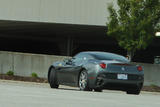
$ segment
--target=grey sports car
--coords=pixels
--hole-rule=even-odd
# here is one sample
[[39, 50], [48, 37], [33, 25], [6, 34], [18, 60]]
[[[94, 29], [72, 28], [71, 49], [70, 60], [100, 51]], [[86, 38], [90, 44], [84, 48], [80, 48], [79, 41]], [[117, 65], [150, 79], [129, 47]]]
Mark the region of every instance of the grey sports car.
[[124, 57], [123, 56], [111, 53], [103, 52], [81, 52], [71, 58], [67, 59], [63, 61], [56, 62], [51, 65], [48, 72], [48, 81], [52, 89], [53, 88], [58, 88], [60, 84], [61, 85], [64, 85], [75, 86], [80, 88], [80, 90], [88, 91], [92, 91], [94, 88], [94, 91], [100, 92], [104, 89], [120, 90], [125, 91], [129, 94], [139, 94], [142, 88], [144, 80], [144, 74], [143, 69], [141, 66], [132, 64]]

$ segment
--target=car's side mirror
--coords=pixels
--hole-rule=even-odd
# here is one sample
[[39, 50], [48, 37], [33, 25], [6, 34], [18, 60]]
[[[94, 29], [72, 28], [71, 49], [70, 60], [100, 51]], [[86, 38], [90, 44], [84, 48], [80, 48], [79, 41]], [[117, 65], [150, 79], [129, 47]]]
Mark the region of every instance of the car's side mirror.
[[72, 60], [71, 59], [67, 59], [69, 60], [65, 63], [68, 65], [72, 65]]
[[71, 65], [72, 63], [72, 58], [67, 58], [65, 60], [64, 58], [64, 62], [68, 65]]

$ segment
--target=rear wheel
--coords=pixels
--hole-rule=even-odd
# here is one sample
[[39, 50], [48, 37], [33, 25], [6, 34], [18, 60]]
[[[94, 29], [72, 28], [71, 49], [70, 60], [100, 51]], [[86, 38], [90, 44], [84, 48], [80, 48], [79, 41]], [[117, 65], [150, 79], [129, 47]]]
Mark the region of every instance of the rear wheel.
[[140, 94], [140, 90], [138, 89], [134, 89], [136, 90], [127, 90], [126, 93], [128, 94], [132, 94], [139, 95]]
[[59, 87], [56, 76], [56, 72], [54, 68], [51, 68], [49, 78], [50, 87], [53, 88], [58, 88]]
[[96, 92], [102, 92], [102, 89], [101, 88], [97, 88], [93, 90]]
[[128, 94], [132, 94], [139, 95], [141, 90], [143, 86], [143, 83], [140, 83], [138, 86], [133, 89], [130, 89], [125, 92]]
[[88, 75], [86, 71], [84, 70], [80, 73], [79, 80], [79, 86], [80, 90], [87, 91], [93, 91], [91, 90], [93, 89], [89, 88], [88, 83]]

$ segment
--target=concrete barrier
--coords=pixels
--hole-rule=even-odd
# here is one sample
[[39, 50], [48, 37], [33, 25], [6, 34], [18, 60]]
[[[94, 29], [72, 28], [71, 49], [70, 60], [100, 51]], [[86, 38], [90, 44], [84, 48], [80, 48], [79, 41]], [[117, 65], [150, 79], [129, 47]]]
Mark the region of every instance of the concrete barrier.
[[[32, 54], [22, 53], [12, 52], [8, 52], [0, 51], [0, 73], [2, 74], [6, 74], [9, 70], [14, 71], [15, 76], [16, 75], [23, 76], [31, 76], [31, 73], [35, 72], [36, 73], [37, 73], [39, 77], [47, 78], [48, 69], [49, 67], [53, 62], [62, 60], [67, 57], [65, 56], [60, 56], [50, 55]], [[156, 64], [151, 64], [139, 63], [135, 63], [141, 65], [144, 67], [144, 71], [145, 77], [144, 75], [145, 80], [144, 85], [150, 85], [152, 84], [160, 86], [160, 65]]]
[[2, 74], [6, 74], [9, 70], [14, 71], [15, 76], [16, 75], [23, 76], [31, 76], [31, 73], [35, 72], [36, 73], [37, 73], [39, 77], [47, 78], [47, 74], [49, 66], [53, 63], [53, 62], [62, 60], [67, 57], [63, 56], [59, 56], [49, 55], [33, 54], [22, 53], [12, 52], [8, 52], [0, 51], [0, 73]]
[[155, 85], [160, 86], [160, 64], [153, 64], [141, 63], [137, 63], [142, 66], [143, 66], [144, 70], [144, 81], [146, 86], [153, 85]]

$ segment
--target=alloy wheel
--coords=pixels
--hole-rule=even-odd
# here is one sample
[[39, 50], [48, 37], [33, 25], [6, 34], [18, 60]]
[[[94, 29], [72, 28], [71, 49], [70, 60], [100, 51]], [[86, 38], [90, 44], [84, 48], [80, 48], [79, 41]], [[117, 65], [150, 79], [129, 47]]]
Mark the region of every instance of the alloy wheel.
[[86, 88], [87, 84], [87, 73], [85, 72], [81, 72], [79, 80], [79, 84], [80, 90], [84, 90]]

